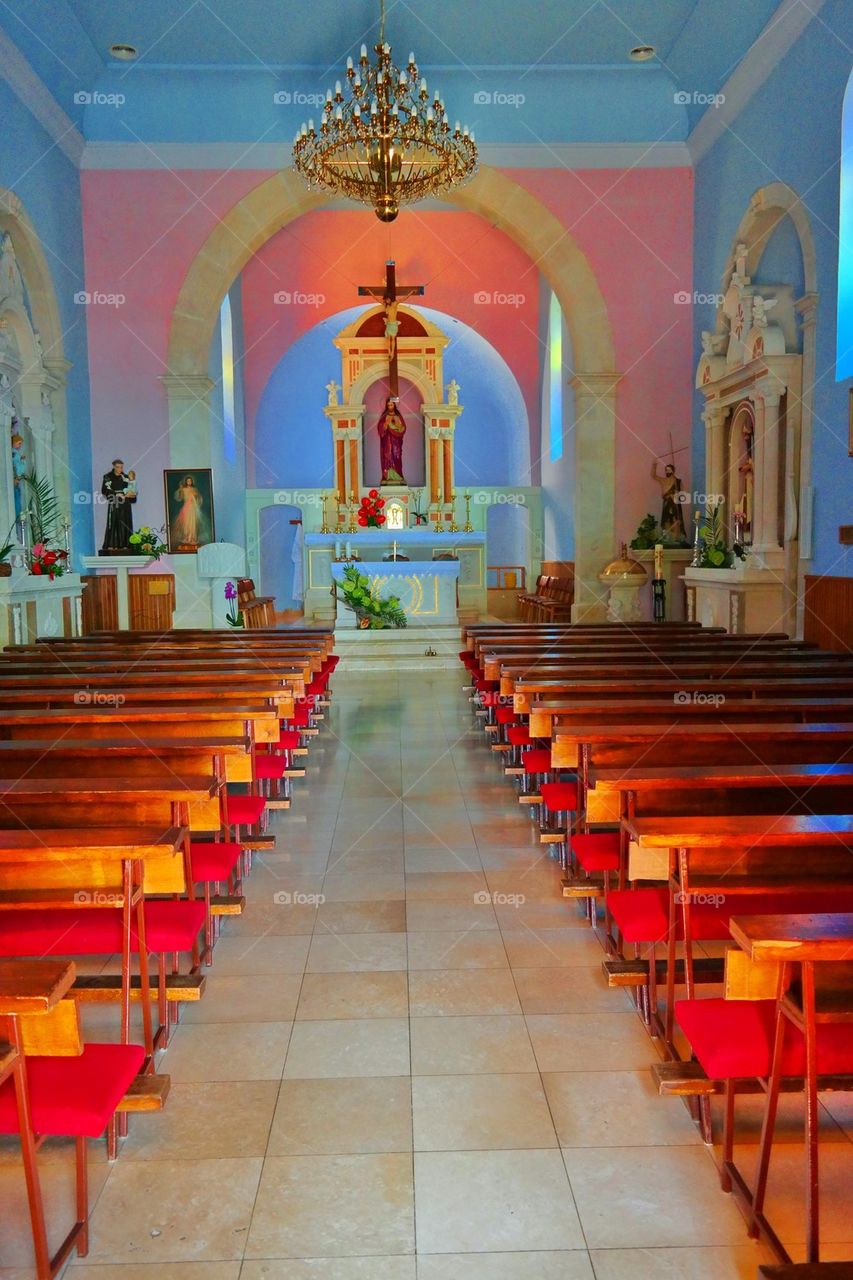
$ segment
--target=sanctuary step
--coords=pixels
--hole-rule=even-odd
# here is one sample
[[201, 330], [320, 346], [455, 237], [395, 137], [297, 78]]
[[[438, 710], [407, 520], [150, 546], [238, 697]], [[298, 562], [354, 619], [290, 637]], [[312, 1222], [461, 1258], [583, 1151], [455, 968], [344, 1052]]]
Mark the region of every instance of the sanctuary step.
[[341, 668], [349, 671], [412, 670], [453, 670], [458, 667], [459, 627], [449, 625], [373, 631], [336, 629], [335, 648], [341, 659]]

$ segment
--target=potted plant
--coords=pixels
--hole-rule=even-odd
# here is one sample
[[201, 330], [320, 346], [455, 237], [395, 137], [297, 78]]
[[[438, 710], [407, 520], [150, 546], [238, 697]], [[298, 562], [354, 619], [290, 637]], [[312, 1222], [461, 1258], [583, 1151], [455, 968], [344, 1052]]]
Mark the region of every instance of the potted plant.
[[236, 603], [238, 596], [238, 591], [233, 582], [227, 581], [225, 587], [224, 592], [225, 598], [228, 603], [228, 608], [226, 614], [226, 621], [228, 625], [235, 628], [239, 628], [243, 627], [244, 623], [243, 613], [239, 609]]
[[694, 567], [709, 568], [732, 568], [736, 558], [742, 561], [747, 556], [744, 547], [738, 543], [733, 544], [731, 550], [727, 545], [725, 531], [721, 514], [721, 503], [707, 505], [704, 522], [699, 529], [700, 547], [698, 560]]
[[[340, 586], [343, 602], [355, 615], [359, 629], [374, 629], [403, 628], [407, 626], [407, 618], [398, 598], [392, 595], [386, 598], [380, 598], [373, 595], [370, 588], [370, 579], [365, 575], [361, 574], [354, 564], [348, 564], [344, 569]], [[339, 598], [336, 589], [335, 596]]]
[[142, 526], [129, 536], [128, 554], [150, 557], [157, 559], [169, 549], [162, 539], [164, 530], [157, 531], [148, 526]]

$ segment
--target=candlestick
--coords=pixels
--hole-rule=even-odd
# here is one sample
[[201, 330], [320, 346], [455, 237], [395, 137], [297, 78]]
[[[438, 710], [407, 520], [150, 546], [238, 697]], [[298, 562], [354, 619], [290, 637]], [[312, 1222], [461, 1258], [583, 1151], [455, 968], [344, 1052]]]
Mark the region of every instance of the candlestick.
[[349, 523], [347, 526], [347, 532], [352, 534], [358, 532], [358, 526], [356, 520], [356, 505], [354, 499], [350, 502], [349, 509]]
[[444, 529], [442, 521], [442, 517], [443, 513], [440, 507], [436, 513], [435, 522], [435, 533], [443, 533]]
[[694, 532], [693, 555], [691, 563], [691, 567], [701, 567], [703, 555], [703, 543], [700, 531], [701, 513], [697, 510], [694, 514]]
[[459, 530], [455, 520], [456, 502], [456, 494], [454, 490], [451, 495], [451, 519], [449, 527], [449, 533], [457, 533]]
[[471, 497], [470, 493], [465, 493], [464, 498], [466, 505], [466, 519], [463, 528], [464, 532], [469, 533], [473, 531], [473, 527], [470, 518], [470, 509]]
[[321, 528], [321, 534], [329, 534], [331, 530], [328, 524], [327, 515], [327, 503], [329, 496], [328, 494], [324, 493], [322, 499], [322, 504], [323, 514]]

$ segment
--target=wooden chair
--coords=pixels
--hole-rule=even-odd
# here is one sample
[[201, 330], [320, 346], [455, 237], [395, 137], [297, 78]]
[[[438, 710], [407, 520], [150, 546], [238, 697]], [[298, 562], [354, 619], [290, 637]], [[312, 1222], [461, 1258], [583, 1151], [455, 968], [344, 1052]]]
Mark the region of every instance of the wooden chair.
[[237, 585], [237, 603], [238, 609], [243, 615], [244, 628], [253, 629], [272, 627], [275, 625], [275, 600], [271, 597], [257, 597], [255, 593], [255, 585], [253, 579], [239, 579]]

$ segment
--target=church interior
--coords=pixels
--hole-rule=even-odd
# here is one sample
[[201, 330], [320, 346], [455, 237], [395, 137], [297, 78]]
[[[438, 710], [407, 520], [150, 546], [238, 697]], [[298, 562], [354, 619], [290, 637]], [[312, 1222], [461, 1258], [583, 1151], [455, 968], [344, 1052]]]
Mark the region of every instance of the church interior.
[[0, 780], [0, 1280], [675, 1280], [853, 1280], [853, 4], [833, 0], [315, 0], [309, 11], [290, 0], [4, 0], [0, 5]]

